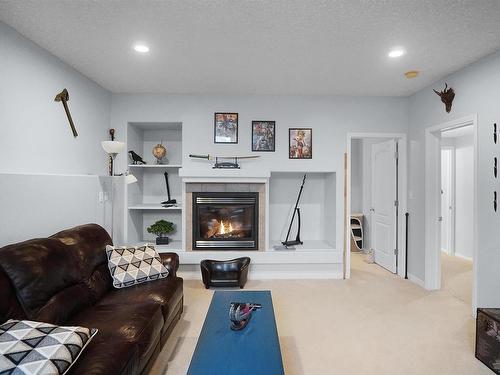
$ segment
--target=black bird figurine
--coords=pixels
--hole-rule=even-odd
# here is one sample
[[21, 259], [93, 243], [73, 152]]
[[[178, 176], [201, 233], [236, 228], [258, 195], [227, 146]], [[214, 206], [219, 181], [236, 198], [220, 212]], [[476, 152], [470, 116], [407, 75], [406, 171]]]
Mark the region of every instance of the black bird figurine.
[[142, 158], [142, 157], [138, 155], [138, 154], [131, 150], [130, 149], [129, 154], [130, 154], [133, 161], [133, 164], [146, 164], [146, 163]]

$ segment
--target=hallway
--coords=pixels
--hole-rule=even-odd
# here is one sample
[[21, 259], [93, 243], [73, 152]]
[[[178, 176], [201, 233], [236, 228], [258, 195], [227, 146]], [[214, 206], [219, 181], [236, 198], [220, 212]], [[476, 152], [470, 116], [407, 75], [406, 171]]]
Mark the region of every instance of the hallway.
[[473, 262], [463, 258], [455, 256], [451, 256], [443, 252], [442, 253], [441, 259], [442, 263], [442, 286], [443, 290], [471, 307], [472, 304], [473, 267]]

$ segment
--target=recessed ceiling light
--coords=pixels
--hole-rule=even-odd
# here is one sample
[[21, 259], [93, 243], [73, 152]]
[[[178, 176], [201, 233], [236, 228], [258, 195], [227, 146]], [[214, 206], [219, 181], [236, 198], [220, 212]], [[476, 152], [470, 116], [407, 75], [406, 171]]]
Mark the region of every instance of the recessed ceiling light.
[[137, 44], [135, 45], [134, 46], [134, 50], [137, 52], [141, 53], [145, 53], [149, 52], [149, 47], [143, 44]]
[[393, 48], [388, 54], [389, 57], [392, 58], [397, 58], [403, 56], [406, 52], [404, 49], [400, 48]]

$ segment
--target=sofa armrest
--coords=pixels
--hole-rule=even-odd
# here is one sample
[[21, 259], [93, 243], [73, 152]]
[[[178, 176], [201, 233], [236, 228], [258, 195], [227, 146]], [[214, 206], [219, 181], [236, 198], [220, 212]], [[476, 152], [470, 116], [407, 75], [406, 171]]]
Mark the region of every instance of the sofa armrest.
[[160, 253], [161, 260], [164, 266], [168, 269], [170, 274], [175, 277], [179, 267], [179, 258], [178, 254], [171, 252], [166, 252], [164, 253]]

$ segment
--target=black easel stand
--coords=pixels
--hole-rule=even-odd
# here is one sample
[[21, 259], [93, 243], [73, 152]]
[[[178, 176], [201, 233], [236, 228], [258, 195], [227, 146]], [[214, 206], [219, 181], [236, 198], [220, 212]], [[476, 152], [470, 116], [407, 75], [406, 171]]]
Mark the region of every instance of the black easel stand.
[[176, 205], [177, 203], [178, 202], [174, 199], [171, 199], [170, 191], [169, 186], [168, 173], [166, 172], [164, 172], [165, 179], [166, 183], [167, 195], [168, 200], [166, 201], [161, 202], [161, 205], [164, 207], [171, 207]]
[[[285, 241], [281, 243], [286, 247], [298, 245], [302, 245], [303, 243], [300, 238], [301, 221], [300, 214], [300, 209], [298, 206], [300, 199], [304, 186], [306, 178], [306, 174], [304, 174], [303, 180], [299, 192], [290, 223]], [[295, 240], [289, 240], [289, 237], [293, 223], [295, 218], [295, 214], [297, 214], [298, 220], [298, 225], [297, 234]]]

